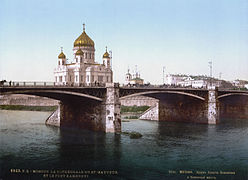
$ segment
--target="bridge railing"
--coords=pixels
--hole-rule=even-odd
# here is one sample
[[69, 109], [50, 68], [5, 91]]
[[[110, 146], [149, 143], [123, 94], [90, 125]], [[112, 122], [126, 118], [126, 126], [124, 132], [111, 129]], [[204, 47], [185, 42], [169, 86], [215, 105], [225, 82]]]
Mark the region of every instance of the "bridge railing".
[[200, 87], [184, 86], [169, 85], [157, 84], [159, 85], [145, 84], [141, 85], [135, 84], [126, 84], [128, 85], [123, 84], [119, 87], [128, 88], [156, 88], [163, 89], [161, 88], [172, 89], [179, 89], [177, 88], [184, 89], [207, 89], [207, 87]]
[[[73, 83], [51, 82], [31, 81], [7, 81], [9, 82], [4, 81], [0, 81], [0, 87], [105, 87], [106, 85], [107, 84], [98, 82], [92, 83], [81, 83], [77, 84]], [[194, 87], [190, 86], [190, 87], [177, 86], [163, 85], [164, 84], [156, 85], [148, 84], [140, 85], [134, 84], [136, 85], [127, 85], [121, 84], [120, 87], [127, 88], [143, 88], [141, 89], [148, 88], [154, 88], [163, 89], [161, 88], [172, 89], [176, 88], [185, 89], [208, 89], [205, 87], [198, 88]], [[233, 90], [248, 91], [248, 89], [244, 88], [239, 88], [235, 87], [231, 88], [222, 88], [220, 87], [217, 89], [222, 90]]]
[[0, 84], [0, 87], [48, 87], [46, 86], [53, 87], [104, 87], [107, 85], [104, 83], [99, 83], [101, 82], [95, 83], [81, 83], [77, 84], [71, 83], [66, 83], [46, 82], [34, 81], [36, 82], [30, 81], [10, 81], [8, 82], [4, 82]]
[[1, 86], [8, 87], [20, 87], [18, 86], [22, 87], [25, 86], [23, 87], [38, 86], [55, 86], [55, 83], [53, 82], [38, 82], [40, 81], [35, 82], [25, 81], [26, 82], [22, 81], [24, 82], [20, 81], [8, 81], [10, 82], [6, 82]]

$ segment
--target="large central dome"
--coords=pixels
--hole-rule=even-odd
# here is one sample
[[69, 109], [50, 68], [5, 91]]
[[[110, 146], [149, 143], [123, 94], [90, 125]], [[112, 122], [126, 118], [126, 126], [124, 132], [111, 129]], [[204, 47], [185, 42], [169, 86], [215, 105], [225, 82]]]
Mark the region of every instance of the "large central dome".
[[87, 46], [94, 47], [94, 41], [86, 34], [85, 29], [84, 27], [83, 32], [74, 42], [74, 47], [80, 47]]

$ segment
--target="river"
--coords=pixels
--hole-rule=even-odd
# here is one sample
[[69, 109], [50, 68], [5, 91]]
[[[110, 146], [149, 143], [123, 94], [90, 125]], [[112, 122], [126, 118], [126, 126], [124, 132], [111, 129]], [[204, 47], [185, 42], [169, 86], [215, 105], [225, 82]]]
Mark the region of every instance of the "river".
[[199, 179], [205, 178], [220, 179], [248, 179], [248, 120], [224, 120], [220, 125], [208, 125], [184, 123], [144, 121], [138, 120], [132, 120], [128, 122], [122, 122], [122, 131], [134, 131], [140, 132], [143, 136], [139, 139], [131, 139], [126, 135], [108, 134], [74, 129], [60, 129], [44, 125], [45, 119], [49, 116], [50, 112], [12, 111], [0, 110], [0, 180], [11, 179], [93, 179]]

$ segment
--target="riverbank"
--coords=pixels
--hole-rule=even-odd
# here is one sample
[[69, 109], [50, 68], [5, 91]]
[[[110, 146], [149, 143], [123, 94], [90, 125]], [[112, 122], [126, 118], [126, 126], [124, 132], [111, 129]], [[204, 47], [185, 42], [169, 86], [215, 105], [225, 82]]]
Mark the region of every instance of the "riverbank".
[[149, 110], [149, 106], [121, 106], [121, 115], [122, 119], [138, 119], [142, 113], [146, 111], [148, 108]]
[[[27, 95], [23, 95], [15, 94], [13, 95], [1, 95], [0, 98], [0, 110], [10, 110], [31, 111], [55, 111], [56, 109], [59, 105], [59, 101], [43, 97]], [[141, 97], [137, 96], [138, 97], [128, 98], [126, 99], [121, 101], [121, 118], [130, 120], [131, 119], [138, 119], [143, 112], [144, 112], [152, 105], [157, 102], [154, 99], [145, 97]]]
[[148, 109], [150, 107], [148, 106], [121, 106], [121, 113], [129, 113], [127, 112], [132, 113], [130, 112], [135, 113], [142, 113]]
[[42, 111], [46, 112], [51, 111], [55, 111], [57, 108], [57, 106], [35, 106], [19, 105], [0, 105], [0, 110], [11, 110], [26, 111]]
[[[26, 111], [45, 111], [43, 112], [51, 111], [55, 111], [57, 108], [57, 106], [37, 106], [19, 105], [0, 105], [0, 110], [9, 110]], [[138, 119], [138, 118], [143, 112], [149, 108], [149, 106], [121, 106], [121, 115], [123, 119]]]

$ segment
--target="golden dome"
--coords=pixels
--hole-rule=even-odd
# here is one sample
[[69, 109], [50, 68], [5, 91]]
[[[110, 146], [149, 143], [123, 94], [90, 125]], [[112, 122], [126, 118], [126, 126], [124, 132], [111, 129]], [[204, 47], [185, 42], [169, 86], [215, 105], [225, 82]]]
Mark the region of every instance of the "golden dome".
[[75, 55], [83, 55], [84, 54], [82, 50], [80, 49], [78, 49]]
[[109, 58], [109, 53], [107, 52], [105, 52], [103, 56], [103, 58]]
[[109, 53], [107, 51], [107, 45], [106, 48], [106, 52], [104, 53], [103, 58], [110, 58], [109, 55]]
[[61, 52], [58, 57], [60, 59], [65, 59], [66, 57], [64, 53], [62, 52]]
[[85, 29], [85, 23], [83, 26], [83, 32], [74, 42], [74, 47], [87, 46], [94, 47], [94, 41], [86, 34]]

